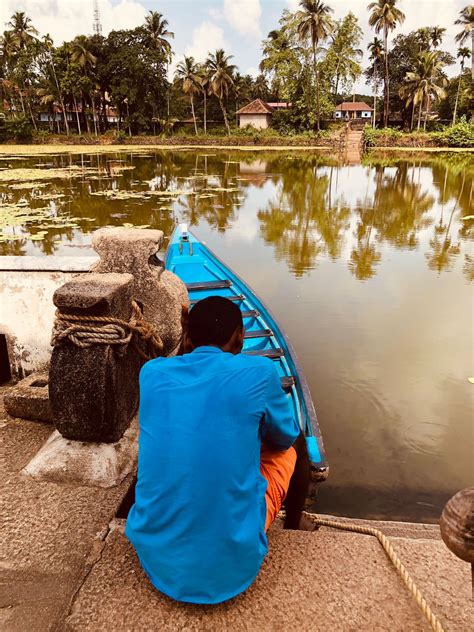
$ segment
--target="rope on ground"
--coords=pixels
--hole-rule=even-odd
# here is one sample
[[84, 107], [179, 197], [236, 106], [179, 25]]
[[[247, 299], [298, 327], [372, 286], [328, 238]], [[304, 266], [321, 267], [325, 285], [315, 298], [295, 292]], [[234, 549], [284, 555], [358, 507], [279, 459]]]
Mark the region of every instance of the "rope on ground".
[[129, 321], [107, 316], [74, 315], [64, 314], [57, 311], [52, 334], [51, 345], [54, 346], [66, 340], [83, 349], [96, 345], [106, 345], [119, 346], [120, 353], [124, 353], [135, 333], [144, 342], [146, 351], [142, 349], [140, 345], [136, 345], [137, 350], [144, 359], [149, 360], [161, 354], [163, 350], [163, 343], [155, 326], [144, 318], [142, 311], [136, 301], [131, 301], [132, 313]]
[[445, 632], [439, 620], [434, 614], [397, 554], [389, 539], [379, 530], [375, 528], [330, 520], [315, 515], [307, 512], [303, 512], [314, 524], [363, 534], [375, 536], [379, 541], [388, 557], [393, 564], [400, 575], [403, 581], [421, 609], [424, 615], [435, 632]]

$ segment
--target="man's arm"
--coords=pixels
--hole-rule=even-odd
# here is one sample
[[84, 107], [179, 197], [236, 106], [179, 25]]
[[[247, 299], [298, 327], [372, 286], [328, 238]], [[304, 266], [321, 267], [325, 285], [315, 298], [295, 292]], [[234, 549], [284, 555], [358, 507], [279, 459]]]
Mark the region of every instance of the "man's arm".
[[291, 447], [301, 432], [297, 422], [294, 418], [289, 401], [282, 388], [276, 368], [271, 365], [269, 373], [266, 392], [265, 411], [262, 427], [262, 439], [275, 449], [287, 449]]

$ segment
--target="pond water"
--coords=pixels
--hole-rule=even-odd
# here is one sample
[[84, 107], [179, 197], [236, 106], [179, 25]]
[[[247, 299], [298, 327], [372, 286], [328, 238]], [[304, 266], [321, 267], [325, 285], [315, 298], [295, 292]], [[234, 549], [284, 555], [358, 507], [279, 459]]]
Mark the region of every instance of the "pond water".
[[307, 151], [149, 151], [98, 153], [0, 156], [0, 255], [91, 255], [91, 233], [99, 226], [141, 226], [161, 228], [168, 236], [177, 221], [187, 221], [207, 244], [256, 290], [282, 323], [297, 350], [313, 395], [331, 467], [330, 479], [321, 488], [318, 510], [330, 513], [416, 521], [436, 519], [445, 501], [454, 492], [473, 483], [473, 385], [467, 381], [472, 374], [472, 285], [474, 269], [472, 205], [474, 160], [473, 154], [438, 154], [431, 156], [386, 155], [366, 157], [361, 165], [343, 166], [330, 156]]

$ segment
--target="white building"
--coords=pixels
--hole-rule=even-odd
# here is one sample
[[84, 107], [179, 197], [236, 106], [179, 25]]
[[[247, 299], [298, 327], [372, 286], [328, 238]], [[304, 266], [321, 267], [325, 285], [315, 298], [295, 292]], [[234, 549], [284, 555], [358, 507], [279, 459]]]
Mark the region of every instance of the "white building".
[[346, 120], [351, 119], [363, 119], [370, 123], [372, 119], [373, 108], [363, 102], [343, 102], [336, 107], [334, 118], [338, 119], [342, 119]]

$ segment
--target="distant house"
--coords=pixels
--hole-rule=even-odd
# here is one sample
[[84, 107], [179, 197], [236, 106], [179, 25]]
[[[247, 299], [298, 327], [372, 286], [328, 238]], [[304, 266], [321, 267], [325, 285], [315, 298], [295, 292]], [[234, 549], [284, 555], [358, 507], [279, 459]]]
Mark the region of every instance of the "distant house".
[[291, 103], [283, 102], [266, 102], [260, 99], [256, 99], [245, 106], [239, 109], [236, 113], [239, 118], [239, 127], [244, 128], [248, 126], [251, 126], [257, 129], [267, 129], [271, 124], [271, 120], [274, 113], [276, 111], [287, 109], [291, 107]]
[[[38, 116], [38, 121], [41, 123], [47, 123], [62, 122], [64, 117], [62, 108], [57, 104], [52, 104], [49, 109], [41, 111]], [[84, 113], [82, 105], [79, 102], [77, 109], [69, 106], [65, 108], [67, 121], [74, 127], [77, 123], [77, 114], [82, 124], [85, 122]], [[107, 105], [105, 114], [108, 124], [117, 123], [118, 119], [118, 113], [116, 109]], [[91, 111], [89, 116], [97, 121], [99, 120], [99, 112], [96, 111], [95, 117]], [[104, 113], [100, 110], [100, 114]]]
[[343, 102], [336, 107], [334, 117], [337, 119], [367, 119], [369, 122], [372, 118], [373, 108], [363, 102]]
[[271, 120], [274, 110], [269, 104], [260, 99], [256, 99], [237, 111], [237, 114], [239, 118], [239, 127], [242, 128], [249, 126], [259, 129], [265, 129], [269, 127], [271, 123]]

